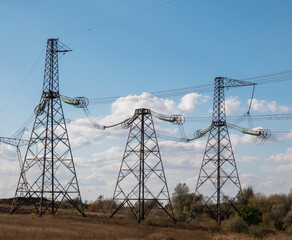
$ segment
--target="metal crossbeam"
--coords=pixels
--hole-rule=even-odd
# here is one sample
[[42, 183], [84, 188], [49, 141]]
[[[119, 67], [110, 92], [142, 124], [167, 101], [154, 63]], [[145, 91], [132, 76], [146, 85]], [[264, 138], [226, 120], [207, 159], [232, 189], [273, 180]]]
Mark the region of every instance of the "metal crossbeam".
[[29, 141], [27, 140], [20, 139], [16, 138], [2, 137], [0, 137], [0, 142], [6, 143], [6, 144], [14, 146], [19, 146], [19, 147], [23, 146], [28, 145]]

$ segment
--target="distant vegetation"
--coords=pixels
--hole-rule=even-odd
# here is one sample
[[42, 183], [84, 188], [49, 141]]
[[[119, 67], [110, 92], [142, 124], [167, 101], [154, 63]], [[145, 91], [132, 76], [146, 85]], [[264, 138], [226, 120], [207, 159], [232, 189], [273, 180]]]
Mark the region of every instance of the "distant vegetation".
[[[31, 204], [28, 200], [18, 212], [12, 215], [8, 214], [12, 199], [4, 199], [0, 200], [0, 239], [123, 239], [121, 238], [139, 239], [208, 239], [292, 239], [292, 194], [274, 194], [267, 196], [260, 193], [255, 193], [251, 187], [243, 188], [244, 203], [246, 208], [244, 217], [235, 211], [231, 211], [230, 215], [223, 220], [220, 228], [215, 221], [211, 218], [206, 208], [189, 223], [187, 221], [190, 217], [193, 202], [199, 207], [204, 196], [195, 196], [189, 189], [185, 183], [181, 183], [176, 186], [171, 199], [177, 223], [174, 224], [171, 220], [159, 207], [159, 205], [155, 205], [150, 213], [144, 221], [138, 223], [127, 206], [122, 207], [118, 213], [111, 219], [108, 219], [109, 210], [112, 204], [112, 199], [106, 199], [101, 195], [94, 201], [84, 203], [86, 218], [80, 216], [79, 212], [66, 202], [63, 203], [55, 216], [50, 216], [46, 214], [40, 218], [37, 215]], [[169, 211], [169, 204], [166, 204], [166, 207]], [[243, 204], [238, 206], [243, 209]], [[115, 202], [113, 207], [118, 206]]]
[[[231, 232], [246, 232], [255, 236], [268, 234], [274, 231], [282, 231], [292, 236], [292, 193], [286, 194], [273, 194], [269, 196], [259, 193], [254, 193], [253, 188], [250, 186], [243, 190], [243, 194], [244, 204], [239, 205], [238, 208], [246, 214], [241, 215], [236, 212], [232, 212], [222, 224], [222, 228]], [[172, 201], [176, 217], [180, 221], [186, 221], [186, 220], [190, 214], [194, 198], [194, 204], [199, 205], [203, 203], [201, 201], [204, 196], [195, 196], [195, 194], [190, 192], [188, 186], [184, 183], [178, 183], [172, 196]], [[197, 217], [201, 220], [209, 215], [208, 211], [206, 209]], [[245, 211], [243, 211], [244, 205], [245, 207]]]

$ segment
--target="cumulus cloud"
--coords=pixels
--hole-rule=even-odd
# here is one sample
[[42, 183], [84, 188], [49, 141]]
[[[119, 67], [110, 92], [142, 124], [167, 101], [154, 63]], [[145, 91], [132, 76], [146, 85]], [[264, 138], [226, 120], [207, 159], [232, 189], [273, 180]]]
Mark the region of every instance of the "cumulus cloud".
[[197, 106], [199, 102], [199, 101], [206, 102], [209, 98], [209, 96], [199, 95], [201, 94], [195, 93], [189, 93], [182, 97], [178, 106], [178, 110], [179, 109], [183, 112], [190, 112], [194, 110]]
[[16, 154], [16, 147], [14, 147], [10, 145], [8, 145], [2, 144], [0, 148], [0, 154], [2, 158], [3, 160], [3, 158], [7, 160], [12, 160], [17, 159]]
[[179, 142], [171, 141], [161, 141], [159, 144], [164, 162], [166, 162], [167, 163], [169, 167], [173, 168], [184, 167], [190, 167], [194, 169], [200, 167], [202, 161], [204, 149], [206, 144], [205, 141], [197, 141], [190, 143]]
[[255, 156], [239, 156], [241, 157], [237, 157], [236, 159], [238, 162], [242, 162], [249, 163], [259, 160], [259, 158]]
[[246, 134], [241, 136], [236, 134], [230, 134], [230, 138], [233, 146], [235, 146], [245, 143], [254, 143], [254, 136], [248, 135]]
[[291, 186], [289, 182], [283, 178], [271, 176], [271, 177], [266, 178], [264, 182], [262, 182], [257, 185], [257, 190], [258, 188], [259, 192], [268, 194], [279, 193], [288, 193]]
[[281, 174], [285, 173], [290, 172], [292, 171], [292, 164], [286, 164], [284, 165], [276, 165], [278, 166], [265, 165], [261, 167], [262, 171], [272, 173], [276, 173]]
[[236, 111], [240, 110], [241, 101], [240, 103], [239, 98], [239, 97], [232, 96], [228, 98], [225, 101], [226, 114], [230, 115], [235, 113]]
[[90, 158], [75, 158], [75, 160], [76, 164], [84, 166], [93, 167], [97, 167], [102, 168], [102, 171], [112, 171], [118, 164], [122, 158], [123, 153], [123, 149], [119, 146], [113, 146], [103, 151], [93, 153]]
[[276, 154], [272, 154], [268, 159], [268, 160], [277, 161], [275, 162], [287, 161], [292, 162], [292, 147], [291, 147], [287, 149], [286, 149], [285, 153]]
[[252, 174], [243, 174], [241, 175], [240, 176], [241, 184], [242, 188], [248, 188], [246, 187], [251, 186], [253, 187], [257, 185], [260, 179], [260, 177], [256, 175]]
[[[112, 103], [111, 108], [111, 112], [109, 115], [102, 117], [94, 116], [96, 122], [102, 125], [109, 125], [118, 123], [130, 117], [134, 114], [135, 109], [142, 108], [148, 108], [156, 112], [168, 115], [185, 113], [194, 110], [200, 102], [206, 102], [209, 97], [195, 93], [190, 93], [183, 96], [177, 105], [173, 100], [161, 98], [146, 92], [139, 95], [130, 95], [125, 97], [121, 97]], [[78, 146], [87, 143], [90, 139], [94, 138], [96, 139], [103, 136], [112, 131], [112, 129], [104, 130], [99, 130], [94, 128], [88, 119], [84, 118], [82, 119], [78, 119], [69, 123], [68, 128], [70, 135], [72, 146]], [[160, 134], [174, 134], [177, 132], [177, 128], [173, 127], [167, 127], [160, 125], [161, 121], [158, 121], [155, 127]], [[110, 138], [120, 137], [124, 137], [127, 131], [121, 131], [110, 135]]]
[[[112, 114], [104, 119], [102, 120], [108, 120], [108, 121], [112, 120], [116, 121], [117, 120], [117, 116], [123, 119], [123, 118], [128, 117], [128, 116], [133, 114], [135, 109], [140, 108], [148, 108], [154, 111], [159, 112], [166, 114], [172, 114], [177, 110], [175, 102], [173, 100], [160, 98], [149, 93], [145, 92], [140, 95], [136, 96], [131, 96], [121, 97], [114, 102], [112, 103], [111, 110]], [[115, 119], [111, 119], [113, 115], [114, 117], [115, 115]]]
[[[288, 107], [284, 105], [279, 105], [274, 101], [269, 102], [265, 100], [263, 100], [253, 99], [253, 100], [252, 104], [251, 109], [257, 112], [264, 113], [264, 112], [281, 113], [285, 113], [289, 112], [292, 108]], [[250, 104], [250, 98], [248, 101], [248, 104]]]

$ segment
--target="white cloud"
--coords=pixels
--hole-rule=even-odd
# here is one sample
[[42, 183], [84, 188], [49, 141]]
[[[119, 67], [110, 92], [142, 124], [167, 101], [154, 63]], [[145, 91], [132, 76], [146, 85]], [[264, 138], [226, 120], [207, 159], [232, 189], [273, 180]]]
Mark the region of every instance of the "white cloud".
[[[288, 107], [284, 105], [279, 105], [274, 101], [269, 102], [265, 100], [261, 100], [253, 99], [251, 109], [257, 112], [264, 113], [264, 112], [281, 113], [286, 113], [292, 109], [292, 108]], [[248, 101], [248, 104], [250, 104], [250, 98]]]
[[236, 134], [230, 134], [230, 138], [231, 140], [232, 146], [236, 146], [244, 143], [254, 143], [254, 136], [248, 135], [246, 134], [241, 136]]
[[261, 193], [269, 194], [280, 193], [288, 193], [291, 186], [289, 182], [283, 178], [271, 176], [272, 177], [268, 177], [265, 181], [258, 184], [256, 188]]
[[107, 119], [107, 122], [112, 123], [116, 123], [117, 119], [121, 119], [122, 120], [134, 114], [135, 109], [142, 108], [148, 108], [154, 111], [159, 112], [166, 114], [174, 114], [177, 109], [176, 110], [176, 105], [174, 101], [172, 100], [159, 98], [155, 96], [150, 93], [145, 92], [138, 96], [134, 97], [133, 96], [121, 97], [114, 102], [112, 104], [111, 108], [112, 114], [103, 119], [105, 122]]
[[163, 161], [167, 163], [170, 167], [174, 168], [181, 167], [190, 167], [194, 169], [200, 167], [201, 165], [202, 160], [206, 142], [202, 140], [198, 140], [193, 142], [188, 143], [171, 141], [161, 141], [159, 144], [162, 153]]
[[201, 94], [195, 93], [189, 93], [182, 97], [178, 106], [178, 110], [179, 109], [183, 112], [190, 112], [194, 110], [197, 106], [199, 102], [199, 101], [206, 102], [209, 98], [209, 96], [199, 95]]
[[241, 102], [239, 101], [239, 97], [232, 96], [228, 98], [225, 101], [226, 114], [230, 115], [234, 113], [240, 109], [240, 106]]
[[[111, 113], [108, 115], [102, 118], [94, 116], [96, 122], [97, 122], [101, 125], [109, 125], [118, 123], [130, 117], [134, 114], [135, 109], [142, 108], [148, 108], [156, 112], [168, 115], [177, 114], [195, 109], [199, 102], [206, 102], [209, 97], [207, 96], [194, 93], [187, 94], [181, 98], [180, 103], [177, 105], [173, 100], [160, 98], [150, 93], [145, 92], [140, 95], [130, 95], [125, 97], [121, 97], [111, 104]], [[73, 147], [82, 145], [94, 138], [96, 139], [105, 135], [109, 132], [112, 132], [114, 129], [101, 130], [94, 128], [88, 119], [84, 118], [73, 121], [68, 124], [68, 129], [71, 141]], [[170, 124], [169, 127], [165, 127], [165, 124], [161, 125], [162, 121], [158, 121], [155, 123], [155, 127], [161, 135], [172, 135], [177, 133], [177, 128]], [[113, 134], [106, 138], [124, 137], [128, 131], [124, 130]]]
[[241, 157], [237, 157], [236, 160], [238, 162], [242, 162], [249, 163], [259, 160], [259, 158], [255, 156], [239, 156]]
[[271, 166], [266, 165], [261, 167], [261, 169], [265, 172], [273, 173], [277, 173], [284, 174], [282, 173], [292, 172], [292, 164], [287, 164], [283, 165]]
[[90, 158], [75, 158], [76, 165], [77, 164], [83, 166], [93, 167], [97, 167], [102, 168], [102, 171], [115, 171], [116, 169], [115, 167], [120, 164], [123, 154], [123, 149], [119, 146], [113, 146], [103, 151], [96, 153], [95, 151]]
[[260, 179], [260, 177], [256, 175], [250, 174], [242, 174], [238, 177], [240, 177], [242, 189], [245, 188], [247, 188], [249, 186], [255, 187], [258, 183]]
[[292, 147], [291, 147], [287, 149], [286, 149], [285, 153], [273, 154], [267, 159], [270, 160], [278, 162], [284, 161], [288, 161], [292, 163]]

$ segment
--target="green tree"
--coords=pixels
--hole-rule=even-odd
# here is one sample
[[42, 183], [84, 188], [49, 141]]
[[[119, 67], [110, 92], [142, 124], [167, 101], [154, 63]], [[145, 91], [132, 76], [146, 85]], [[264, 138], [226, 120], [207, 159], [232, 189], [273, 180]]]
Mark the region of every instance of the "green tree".
[[246, 205], [246, 212], [245, 219], [248, 224], [252, 224], [256, 225], [262, 222], [262, 213], [258, 207], [255, 203], [250, 203]]
[[186, 219], [186, 215], [187, 215], [186, 209], [190, 210], [193, 199], [193, 194], [190, 194], [190, 192], [189, 187], [185, 184], [187, 183], [180, 183], [175, 187], [174, 192], [172, 195], [172, 201], [174, 210], [175, 210], [177, 220], [182, 220], [182, 221]]
[[252, 186], [248, 186], [248, 187], [243, 189], [242, 192], [244, 203], [246, 205], [248, 204], [250, 199], [254, 196], [254, 192]]
[[102, 209], [103, 205], [104, 197], [103, 195], [99, 195], [96, 201], [95, 202], [97, 205], [98, 209]]
[[182, 211], [184, 206], [187, 204], [189, 204], [189, 191], [190, 193], [189, 187], [185, 184], [187, 183], [180, 183], [175, 187], [174, 192], [172, 195], [172, 199], [173, 205], [176, 210]]
[[268, 214], [270, 219], [273, 221], [275, 227], [279, 230], [283, 230], [284, 228], [284, 219], [288, 212], [289, 212], [290, 208], [291, 207], [289, 203], [288, 196], [284, 194], [273, 194], [268, 197], [268, 202], [270, 207], [269, 212]]
[[284, 219], [284, 227], [287, 228], [292, 226], [292, 206], [291, 209], [287, 214]]

